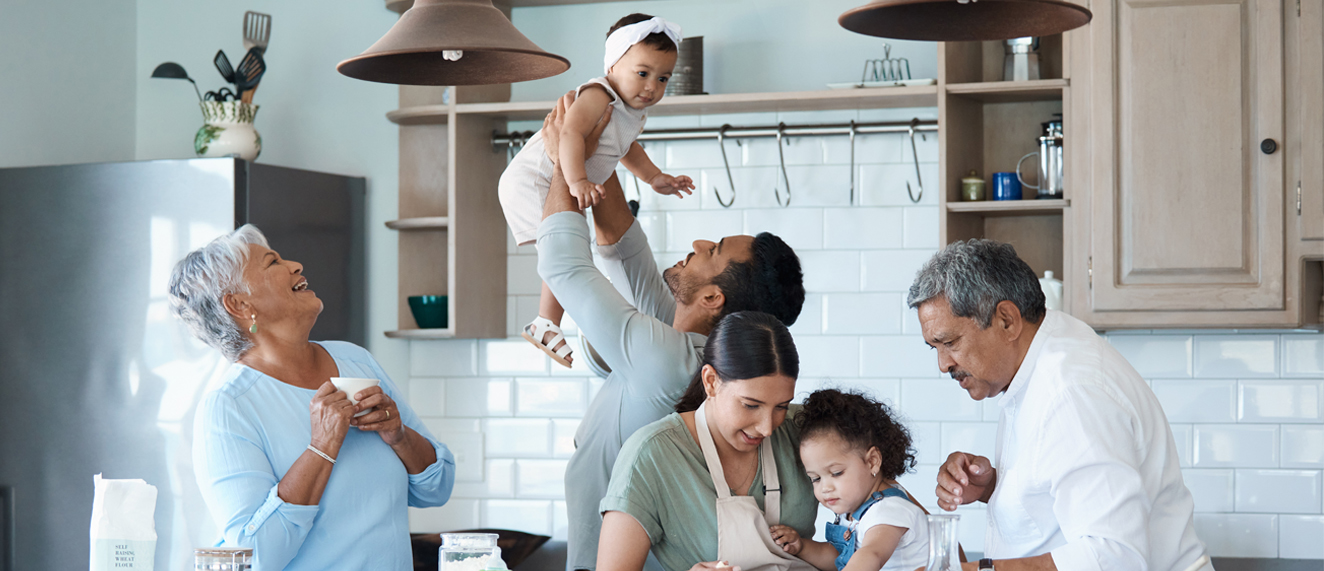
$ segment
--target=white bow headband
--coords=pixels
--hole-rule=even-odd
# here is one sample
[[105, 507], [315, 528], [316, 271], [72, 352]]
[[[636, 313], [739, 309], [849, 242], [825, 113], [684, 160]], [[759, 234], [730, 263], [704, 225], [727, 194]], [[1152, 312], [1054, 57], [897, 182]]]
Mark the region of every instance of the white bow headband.
[[660, 17], [654, 17], [649, 20], [620, 27], [607, 37], [604, 61], [604, 74], [609, 72], [610, 68], [627, 52], [629, 48], [653, 33], [662, 33], [666, 35], [679, 47], [682, 39], [681, 30], [679, 26]]

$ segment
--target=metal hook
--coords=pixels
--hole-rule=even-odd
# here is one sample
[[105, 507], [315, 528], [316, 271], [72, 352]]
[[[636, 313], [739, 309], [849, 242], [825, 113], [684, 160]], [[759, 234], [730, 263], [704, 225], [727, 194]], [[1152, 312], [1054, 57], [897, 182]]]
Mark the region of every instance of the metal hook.
[[918, 197], [913, 193], [909, 181], [906, 181], [907, 192], [912, 203], [918, 203], [922, 200], [923, 194], [923, 188], [915, 139], [916, 127], [920, 122], [918, 118], [913, 118], [908, 129], [908, 133], [912, 148], [912, 153], [916, 174], [917, 183], [919, 187], [919, 193]]
[[849, 127], [850, 153], [850, 204], [855, 205], [855, 180], [856, 176], [855, 157], [856, 123], [851, 119]]
[[717, 200], [722, 207], [729, 208], [734, 204], [736, 193], [727, 155], [725, 151], [724, 141], [726, 137], [725, 132], [732, 126], [729, 124], [724, 124], [718, 131], [717, 139], [720, 147], [726, 173], [731, 191], [731, 196], [730, 200], [724, 202], [721, 198], [716, 186], [714, 186], [714, 193]]
[[778, 125], [776, 136], [776, 140], [779, 153], [779, 159], [781, 171], [786, 189], [786, 199], [783, 203], [780, 191], [775, 185], [774, 188], [775, 196], [778, 204], [783, 207], [789, 207], [791, 199], [791, 190], [785, 164], [783, 147], [784, 131], [786, 126], [783, 122]]

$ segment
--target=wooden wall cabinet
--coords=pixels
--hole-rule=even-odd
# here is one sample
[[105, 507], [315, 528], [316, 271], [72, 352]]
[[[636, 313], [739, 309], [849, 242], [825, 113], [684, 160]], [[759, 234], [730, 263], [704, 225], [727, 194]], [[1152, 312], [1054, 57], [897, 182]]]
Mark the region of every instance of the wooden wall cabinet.
[[1095, 0], [1092, 24], [1071, 33], [1066, 50], [1074, 73], [1068, 107], [1078, 110], [1070, 124], [1067, 183], [1076, 196], [1069, 222], [1077, 252], [1067, 272], [1072, 313], [1098, 328], [1193, 327], [1289, 327], [1318, 322], [1301, 298], [1320, 295], [1318, 280], [1307, 275], [1318, 268], [1302, 245], [1313, 222], [1296, 215], [1296, 178], [1289, 178], [1289, 168], [1310, 145], [1298, 143], [1303, 138], [1323, 138], [1319, 125], [1294, 138], [1286, 124], [1301, 120], [1306, 101], [1292, 109], [1287, 79], [1305, 79], [1284, 66], [1288, 47], [1283, 18], [1297, 16], [1287, 0]]

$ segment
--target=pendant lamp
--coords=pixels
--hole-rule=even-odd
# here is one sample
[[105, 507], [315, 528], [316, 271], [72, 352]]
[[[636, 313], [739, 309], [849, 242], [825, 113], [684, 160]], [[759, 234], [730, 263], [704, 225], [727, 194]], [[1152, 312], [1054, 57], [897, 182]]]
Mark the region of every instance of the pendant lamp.
[[566, 58], [544, 51], [517, 30], [508, 18], [488, 0], [417, 0], [383, 37], [361, 54], [340, 63], [336, 69], [348, 77], [375, 82], [408, 85], [480, 85], [519, 82], [549, 77], [566, 71], [571, 65]]
[[1092, 17], [1091, 11], [1081, 6], [1061, 0], [877, 0], [843, 13], [837, 21], [843, 28], [860, 34], [898, 39], [928, 41], [983, 41], [1056, 34], [1088, 24]]

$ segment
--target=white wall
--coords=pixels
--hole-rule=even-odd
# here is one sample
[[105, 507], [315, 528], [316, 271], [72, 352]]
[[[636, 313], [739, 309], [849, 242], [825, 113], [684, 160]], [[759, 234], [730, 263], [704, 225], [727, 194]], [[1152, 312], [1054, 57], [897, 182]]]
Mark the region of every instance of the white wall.
[[242, 4], [138, 0], [137, 92], [136, 159], [193, 158], [193, 138], [202, 121], [195, 93], [183, 82], [147, 78], [155, 66], [162, 61], [180, 62], [205, 92], [225, 85], [212, 62], [217, 49], [224, 49], [234, 66], [243, 58], [242, 23], [245, 9], [272, 15], [272, 31], [266, 59], [268, 69], [253, 100], [259, 107], [255, 122], [264, 146], [259, 162], [339, 174], [367, 177], [367, 267], [369, 347], [389, 374], [400, 379], [406, 375], [407, 344], [385, 338], [380, 332], [395, 328], [397, 269], [396, 235], [382, 224], [397, 217], [398, 128], [384, 118], [386, 112], [397, 107], [397, 86], [353, 80], [337, 73], [334, 65], [373, 44], [394, 22], [397, 16], [375, 0], [256, 0]]
[[[45, 165], [128, 160], [134, 159], [136, 67], [134, 56], [136, 39], [135, 0], [76, 0], [54, 4], [40, 0], [6, 0], [0, 11], [0, 89], [0, 167]], [[186, 81], [174, 87], [191, 90]]]

